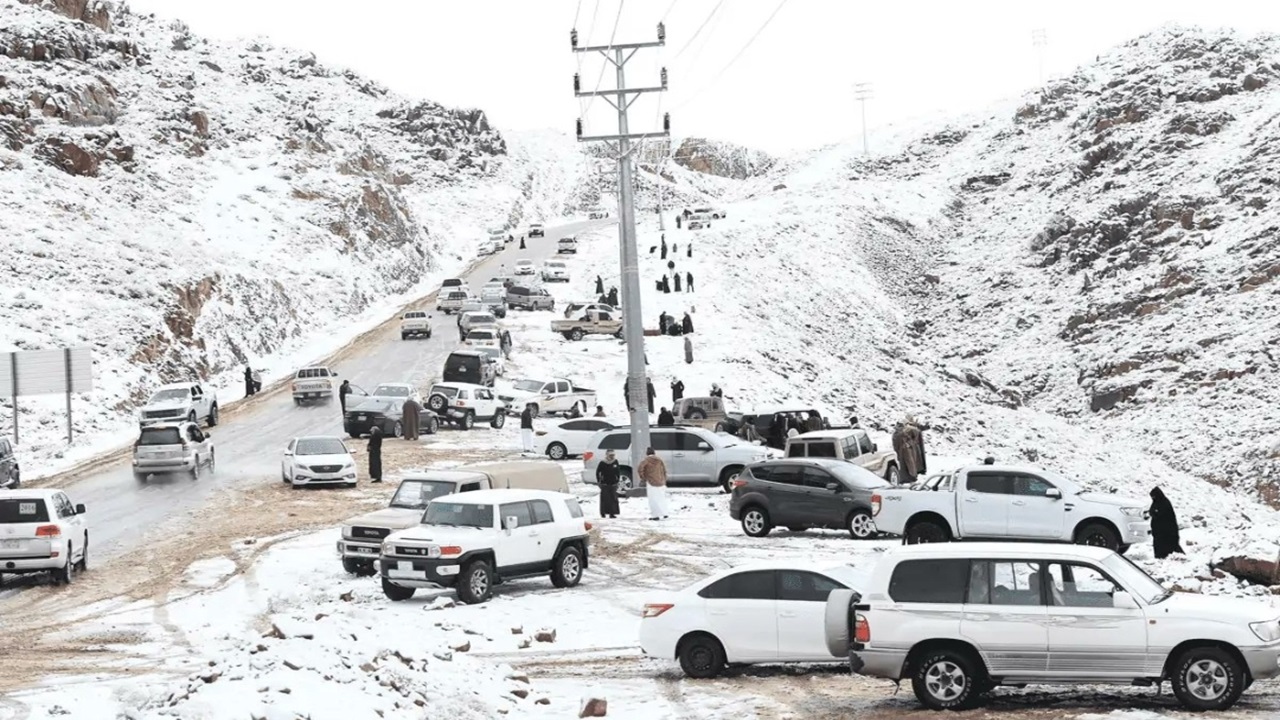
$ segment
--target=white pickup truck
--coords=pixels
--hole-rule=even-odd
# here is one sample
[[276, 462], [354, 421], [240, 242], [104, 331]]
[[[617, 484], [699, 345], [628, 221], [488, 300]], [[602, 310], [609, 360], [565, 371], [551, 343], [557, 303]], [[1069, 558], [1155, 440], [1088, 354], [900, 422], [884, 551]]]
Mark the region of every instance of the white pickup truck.
[[184, 421], [196, 423], [203, 421], [211, 428], [218, 423], [218, 403], [215, 393], [210, 390], [206, 390], [198, 383], [188, 382], [163, 385], [152, 395], [147, 404], [139, 410], [139, 424], [141, 428], [157, 424]]
[[523, 379], [516, 381], [512, 388], [498, 392], [498, 398], [506, 403], [510, 414], [521, 414], [526, 404], [533, 403], [533, 415], [546, 414], [569, 414], [576, 405], [579, 414], [586, 415], [588, 410], [597, 404], [595, 391], [575, 386], [570, 380], [563, 378], [552, 379]]
[[1137, 498], [1085, 491], [1069, 479], [1051, 472], [990, 464], [962, 468], [921, 489], [883, 489], [871, 497], [875, 526], [880, 532], [902, 536], [907, 544], [983, 539], [1065, 542], [1096, 546], [1124, 553], [1131, 545], [1150, 540], [1150, 524], [1144, 501]]

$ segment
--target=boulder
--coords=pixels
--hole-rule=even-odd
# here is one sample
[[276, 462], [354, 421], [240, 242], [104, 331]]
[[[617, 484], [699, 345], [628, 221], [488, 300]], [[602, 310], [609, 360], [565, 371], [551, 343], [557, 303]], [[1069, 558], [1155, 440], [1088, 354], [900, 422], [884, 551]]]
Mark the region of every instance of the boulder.
[[1236, 555], [1223, 558], [1211, 564], [1213, 568], [1224, 572], [1251, 584], [1269, 586], [1280, 583], [1280, 568], [1277, 567], [1276, 558], [1262, 558], [1240, 555]]
[[591, 697], [582, 701], [578, 718], [599, 717], [605, 717], [607, 714], [607, 699]]
[[555, 628], [550, 630], [545, 630], [537, 632], [534, 637], [535, 641], [546, 643], [554, 643], [556, 640], [556, 632]]

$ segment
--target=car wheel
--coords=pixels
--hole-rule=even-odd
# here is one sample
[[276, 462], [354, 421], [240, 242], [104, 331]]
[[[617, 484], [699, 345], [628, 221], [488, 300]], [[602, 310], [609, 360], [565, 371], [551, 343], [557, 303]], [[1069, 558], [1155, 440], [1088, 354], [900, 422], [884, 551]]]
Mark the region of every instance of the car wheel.
[[772, 528], [768, 512], [764, 509], [757, 506], [752, 506], [742, 513], [741, 524], [744, 533], [751, 537], [763, 537], [769, 534]]
[[402, 587], [394, 584], [383, 578], [381, 582], [384, 595], [389, 599], [396, 602], [411, 599], [415, 593], [415, 588], [409, 587]]
[[443, 414], [447, 408], [448, 400], [443, 394], [436, 393], [431, 395], [428, 399], [427, 404], [428, 408], [437, 414]]
[[1243, 669], [1233, 655], [1217, 647], [1205, 646], [1190, 649], [1181, 654], [1176, 662], [1172, 680], [1173, 690], [1180, 703], [1188, 709], [1195, 711], [1221, 711], [1229, 708], [1237, 702], [1244, 689], [1245, 681]]
[[401, 337], [402, 341], [404, 341], [408, 339], [408, 335], [405, 333], [401, 333]]
[[83, 539], [82, 556], [79, 565], [80, 572], [86, 572], [89, 568], [89, 542], [87, 532]]
[[393, 426], [391, 434], [392, 437], [401, 438], [403, 437], [403, 426], [401, 421], [396, 421]]
[[424, 434], [432, 435], [437, 433], [439, 429], [439, 421], [432, 415], [425, 424], [424, 429]]
[[372, 561], [349, 558], [342, 558], [342, 564], [345, 571], [358, 577], [368, 577], [377, 573]]
[[978, 690], [979, 680], [975, 662], [968, 653], [948, 649], [928, 653], [916, 664], [912, 678], [913, 689], [919, 701], [930, 710], [960, 710], [970, 708], [980, 697]]
[[495, 429], [501, 429], [505, 424], [505, 412], [502, 408], [498, 408], [490, 422], [491, 427]]
[[877, 531], [872, 517], [868, 511], [863, 509], [853, 511], [849, 516], [846, 525], [853, 539], [860, 540], [871, 539], [876, 535]]
[[149, 473], [143, 472], [139, 472], [135, 471], [133, 474], [136, 481], [143, 483], [146, 483], [149, 477]]
[[66, 547], [66, 562], [63, 567], [54, 571], [53, 576], [53, 581], [55, 585], [69, 585], [73, 583], [75, 572], [75, 565], [72, 559], [72, 547], [70, 542]]
[[488, 563], [483, 560], [476, 560], [467, 564], [458, 579], [457, 592], [458, 597], [466, 604], [477, 604], [482, 603], [489, 599], [492, 593], [492, 572]]
[[892, 464], [888, 466], [885, 475], [885, 480], [894, 486], [899, 485], [901, 477], [898, 467]]
[[571, 340], [575, 341], [579, 341], [583, 339], [584, 335], [583, 331], [575, 328], [569, 332], [568, 337]]
[[187, 420], [192, 423], [197, 423], [197, 416], [193, 408], [188, 414]]
[[575, 546], [567, 545], [561, 550], [553, 564], [551, 579], [554, 586], [558, 588], [567, 588], [576, 586], [581, 580], [583, 567], [581, 551]]
[[721, 473], [719, 481], [722, 493], [728, 493], [732, 491], [732, 484], [743, 470], [742, 466], [733, 465], [725, 468]]
[[627, 497], [634, 486], [634, 483], [630, 469], [624, 468], [619, 470], [619, 480], [617, 488], [618, 495], [622, 497]]
[[905, 544], [921, 544], [946, 542], [950, 540], [950, 533], [947, 528], [933, 521], [919, 521], [908, 528], [904, 537]]
[[213, 427], [218, 424], [219, 416], [219, 410], [217, 405], [213, 404], [210, 409], [210, 413], [207, 418], [207, 423], [209, 427]]
[[201, 463], [198, 454], [194, 458], [190, 474], [192, 480], [198, 480], [200, 476], [200, 469]]
[[679, 662], [684, 673], [691, 678], [702, 679], [708, 679], [716, 677], [721, 673], [725, 665], [725, 652], [720, 642], [710, 635], [699, 634], [685, 639], [681, 644], [678, 652]]
[[460, 427], [464, 430], [471, 430], [474, 426], [474, 414], [469, 411], [465, 413], [460, 422]]
[[701, 420], [707, 418], [705, 411], [701, 408], [694, 407], [689, 409], [685, 415], [690, 419], [696, 419]]
[[547, 446], [546, 453], [551, 460], [564, 460], [567, 456], [567, 449], [565, 445], [559, 442], [553, 442]]
[[19, 471], [15, 468], [11, 470], [9, 481], [8, 489], [18, 489], [20, 486], [20, 476]]
[[211, 449], [208, 462], [208, 469], [211, 474], [215, 473], [216, 465], [215, 461], [216, 461], [215, 451]]
[[1109, 527], [1100, 523], [1088, 523], [1078, 530], [1075, 537], [1075, 544], [1106, 548], [1114, 551], [1118, 549], [1120, 544], [1116, 532]]

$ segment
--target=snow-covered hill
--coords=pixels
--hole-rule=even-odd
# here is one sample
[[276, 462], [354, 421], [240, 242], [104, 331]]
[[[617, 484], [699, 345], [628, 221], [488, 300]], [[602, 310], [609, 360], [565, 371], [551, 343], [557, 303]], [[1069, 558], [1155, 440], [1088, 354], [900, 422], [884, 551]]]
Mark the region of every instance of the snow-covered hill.
[[[488, 227], [559, 217], [583, 166], [571, 160], [572, 141], [530, 136], [513, 149], [480, 110], [456, 110], [394, 96], [373, 81], [316, 63], [315, 57], [257, 43], [226, 45], [195, 38], [182, 24], [138, 15], [105, 2], [0, 0], [0, 233], [6, 238], [0, 298], [0, 347], [29, 349], [89, 344], [95, 350], [97, 391], [78, 406], [77, 429], [87, 434], [112, 427], [157, 383], [195, 377], [217, 382], [245, 364], [268, 365], [267, 358], [300, 349], [318, 338], [339, 338], [363, 319], [425, 289], [472, 258], [476, 241]], [[47, 446], [36, 428], [48, 427], [55, 438], [60, 420], [38, 400], [21, 403], [28, 448]]]

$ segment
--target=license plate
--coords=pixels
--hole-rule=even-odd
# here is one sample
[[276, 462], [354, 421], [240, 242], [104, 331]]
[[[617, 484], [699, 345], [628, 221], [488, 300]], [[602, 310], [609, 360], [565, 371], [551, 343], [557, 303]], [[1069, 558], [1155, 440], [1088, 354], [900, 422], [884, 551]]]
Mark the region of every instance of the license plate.
[[351, 547], [350, 549], [359, 554], [375, 554], [376, 552], [375, 548], [361, 547]]
[[20, 547], [20, 540], [0, 540], [0, 548], [7, 549], [16, 549]]
[[358, 414], [357, 419], [361, 421], [367, 420], [367, 415], [359, 415]]
[[402, 572], [411, 571], [413, 570], [413, 562], [399, 561], [397, 563], [397, 569]]

